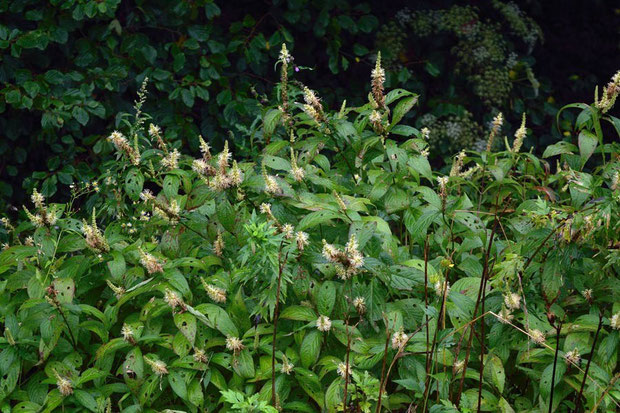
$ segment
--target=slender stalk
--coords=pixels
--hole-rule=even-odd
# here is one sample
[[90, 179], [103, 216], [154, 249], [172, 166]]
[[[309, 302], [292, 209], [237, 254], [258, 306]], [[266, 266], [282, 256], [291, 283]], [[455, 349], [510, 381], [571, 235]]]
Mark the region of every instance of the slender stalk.
[[[445, 306], [447, 295], [447, 289], [448, 285], [447, 281], [444, 284], [441, 306], [439, 313], [439, 317], [436, 324], [433, 341], [430, 350], [430, 355], [431, 359], [430, 362], [432, 368], [433, 366], [433, 358], [437, 342], [438, 331], [439, 331], [443, 316], [445, 316]], [[428, 399], [430, 394], [430, 389], [431, 371], [428, 371], [426, 377], [425, 381], [424, 402], [422, 412], [426, 411]], [[449, 271], [449, 267], [444, 278], [447, 280], [448, 279]]]
[[281, 289], [281, 284], [283, 273], [284, 267], [288, 253], [286, 255], [283, 262], [281, 259], [282, 247], [283, 243], [281, 243], [279, 253], [279, 261], [278, 276], [276, 298], [276, 302], [274, 312], [274, 326], [272, 338], [272, 358], [271, 362], [272, 374], [272, 401], [273, 405], [277, 408], [276, 388], [275, 377], [275, 360], [276, 346], [277, 326], [279, 315], [279, 305]]
[[[487, 276], [489, 256], [493, 240], [497, 227], [497, 216], [496, 216], [494, 225], [491, 232], [488, 246], [485, 253], [485, 260], [482, 277], [474, 310], [473, 317], [476, 318], [484, 291], [485, 285], [485, 281]], [[474, 332], [474, 327], [472, 323], [470, 331], [462, 373], [459, 385], [459, 389], [455, 401], [455, 405], [459, 405], [460, 398], [462, 393], [465, 377], [469, 360]]]
[[[344, 413], [348, 412], [347, 411], [348, 384], [349, 382], [349, 368], [350, 358], [351, 338], [348, 321], [348, 315], [346, 321], [345, 319], [347, 338], [347, 348], [345, 360], [345, 378], [344, 376], [345, 382], [344, 386], [343, 405], [343, 409]], [[379, 397], [379, 404], [380, 402], [380, 395]]]
[[[386, 374], [385, 379], [386, 384], [388, 380], [393, 367], [398, 359], [403, 355], [403, 351], [405, 347], [414, 335], [418, 333], [424, 326], [425, 325], [420, 325], [415, 331], [408, 335], [407, 339], [401, 348], [400, 347], [397, 353], [392, 360]], [[378, 408], [379, 410], [381, 406], [379, 404]], [[418, 353], [409, 353], [412, 354], [420, 354]], [[380, 411], [378, 410], [377, 409], [377, 413]]]
[[554, 355], [554, 359], [552, 373], [550, 393], [549, 406], [549, 413], [552, 413], [555, 381], [556, 370], [558, 358], [560, 339], [561, 322], [556, 325], [556, 347]]
[[[345, 382], [343, 400], [343, 405], [344, 413], [348, 412], [347, 411], [347, 404], [349, 377], [350, 362], [351, 340], [351, 334], [349, 328], [350, 299], [345, 296], [347, 304], [347, 311], [345, 320], [347, 339], [347, 345], [345, 361]], [[352, 296], [352, 285], [346, 281], [345, 282], [344, 290], [346, 290], [347, 284], [349, 288], [349, 297]], [[359, 323], [359, 319], [358, 321], [354, 326], [355, 329]]]
[[[482, 395], [483, 371], [484, 371], [484, 354], [485, 348], [484, 344], [485, 334], [485, 321], [483, 317], [480, 321], [481, 325], [480, 340], [481, 349], [480, 358], [479, 379], [478, 388], [478, 401], [477, 412], [480, 413], [481, 409]], [[482, 281], [483, 286], [482, 289], [482, 296], [481, 311], [484, 315], [485, 311], [486, 285], [488, 277], [484, 277]]]
[[385, 317], [384, 319], [386, 324], [386, 339], [384, 349], [384, 354], [382, 362], [382, 367], [380, 385], [377, 407], [376, 412], [379, 413], [381, 408], [382, 400], [382, 396], [384, 384], [386, 373], [386, 364], [388, 351], [388, 347], [391, 335], [390, 332], [388, 321]]
[[429, 344], [429, 327], [428, 304], [428, 251], [429, 247], [428, 242], [429, 237], [428, 233], [425, 240], [424, 253], [424, 296], [425, 308], [426, 330], [426, 373], [428, 376], [430, 367]]
[[76, 352], [78, 351], [77, 345], [77, 341], [70, 327], [67, 319], [64, 313], [60, 307], [60, 304], [58, 304], [57, 308], [63, 319], [68, 331], [71, 338], [72, 344], [73, 347]]
[[602, 311], [599, 314], [599, 321], [590, 352], [590, 356], [584, 373], [584, 377], [581, 384], [579, 392], [576, 399], [574, 412], [579, 412], [579, 408], [581, 407], [581, 400], [585, 386], [586, 380], [588, 376], [589, 369], [593, 358], [595, 349], [600, 331], [602, 327], [603, 315]]

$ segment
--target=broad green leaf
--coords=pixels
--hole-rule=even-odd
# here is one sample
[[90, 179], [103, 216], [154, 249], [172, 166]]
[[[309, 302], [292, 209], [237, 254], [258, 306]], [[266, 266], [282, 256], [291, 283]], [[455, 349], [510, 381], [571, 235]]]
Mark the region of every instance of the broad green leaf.
[[586, 130], [582, 130], [579, 134], [578, 141], [580, 155], [583, 163], [584, 165], [594, 152], [598, 144], [598, 140], [596, 136]]
[[321, 346], [322, 336], [321, 332], [315, 329], [316, 330], [312, 330], [306, 334], [301, 344], [300, 349], [300, 353], [301, 363], [304, 368], [308, 368], [312, 366], [318, 359], [320, 351]]
[[183, 334], [187, 339], [192, 346], [194, 345], [196, 334], [196, 317], [189, 313], [180, 313], [174, 315], [174, 322], [177, 327]]
[[127, 194], [133, 201], [137, 201], [140, 199], [140, 195], [143, 189], [144, 181], [145, 179], [141, 171], [137, 168], [131, 168], [127, 174], [125, 180], [125, 190]]
[[336, 287], [333, 282], [327, 281], [320, 286], [317, 297], [317, 309], [319, 314], [329, 316], [333, 310], [336, 300]]
[[490, 355], [486, 357], [484, 369], [484, 376], [486, 380], [491, 382], [499, 392], [500, 394], [503, 393], [506, 378], [503, 364], [500, 358], [495, 355]]
[[280, 318], [299, 321], [315, 321], [318, 317], [318, 316], [313, 309], [303, 306], [297, 305], [293, 305], [285, 308], [280, 314]]

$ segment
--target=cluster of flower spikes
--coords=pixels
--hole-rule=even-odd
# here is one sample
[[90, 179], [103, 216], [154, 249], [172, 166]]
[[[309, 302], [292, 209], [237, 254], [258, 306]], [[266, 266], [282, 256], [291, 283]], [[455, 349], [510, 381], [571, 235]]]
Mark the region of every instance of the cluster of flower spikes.
[[180, 219], [180, 207], [175, 198], [168, 201], [161, 197], [156, 197], [150, 190], [146, 189], [139, 195], [146, 205], [151, 206], [153, 211], [153, 215], [161, 218], [173, 225], [176, 225]]
[[364, 263], [364, 257], [358, 249], [358, 243], [355, 235], [351, 235], [349, 240], [345, 246], [344, 250], [341, 250], [323, 240], [323, 246], [322, 253], [326, 260], [335, 265], [337, 275], [342, 279], [345, 280], [360, 272]]
[[101, 231], [98, 227], [96, 221], [96, 212], [93, 207], [92, 218], [90, 225], [86, 220], [83, 220], [82, 231], [85, 237], [85, 241], [88, 247], [92, 250], [99, 254], [107, 253], [110, 249], [106, 239]]
[[152, 138], [156, 140], [157, 145], [164, 155], [160, 162], [162, 166], [171, 171], [178, 168], [178, 162], [180, 158], [181, 154], [177, 149], [169, 150], [168, 146], [165, 142], [163, 138], [161, 128], [153, 124], [149, 125], [149, 134]]
[[202, 158], [193, 160], [192, 168], [204, 181], [212, 190], [220, 192], [229, 188], [235, 187], [239, 187], [243, 180], [243, 174], [236, 161], [232, 160], [232, 167], [230, 163], [232, 156], [229, 150], [228, 141], [226, 141], [223, 150], [215, 158], [211, 155], [209, 146], [202, 137], [199, 137], [200, 145], [200, 150], [202, 154]]
[[54, 225], [60, 217], [61, 213], [53, 208], [49, 207], [45, 204], [45, 197], [34, 188], [31, 199], [35, 207], [35, 213], [30, 212], [24, 205], [24, 210], [28, 218], [35, 227], [49, 227]]

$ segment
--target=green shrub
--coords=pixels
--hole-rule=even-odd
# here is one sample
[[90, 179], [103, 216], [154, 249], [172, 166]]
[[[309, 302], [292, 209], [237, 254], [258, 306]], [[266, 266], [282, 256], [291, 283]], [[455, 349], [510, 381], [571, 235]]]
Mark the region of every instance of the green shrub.
[[55, 0], [44, 2], [33, 0], [9, 0], [0, 3], [3, 20], [0, 24], [0, 127], [3, 132], [0, 148], [2, 164], [0, 180], [0, 201], [26, 202], [20, 187], [30, 190], [38, 186], [46, 197], [54, 195], [59, 186], [96, 178], [92, 167], [108, 159], [99, 142], [102, 131], [120, 127], [117, 113], [129, 111], [136, 89], [134, 79], [140, 83], [147, 75], [151, 80], [152, 105], [150, 112], [166, 130], [171, 141], [193, 149], [198, 147], [197, 135], [210, 136], [248, 124], [257, 112], [253, 93], [262, 94], [271, 82], [272, 67], [268, 64], [278, 56], [278, 44], [304, 38], [304, 53], [326, 63], [334, 73], [349, 67], [349, 60], [340, 54], [341, 47], [353, 34], [360, 43], [377, 27], [377, 20], [366, 3], [348, 3], [334, 0], [273, 2], [266, 10], [263, 2], [236, 2], [232, 4], [210, 0], [185, 1]]
[[115, 146], [117, 159], [103, 164], [97, 181], [74, 186], [68, 204], [53, 204], [35, 190], [25, 213], [30, 220], [15, 226], [3, 220], [12, 241], [0, 255], [0, 298], [4, 335], [0, 340], [1, 407], [22, 412], [57, 411], [276, 411], [405, 411], [460, 412], [483, 411], [547, 411], [549, 403], [560, 412], [579, 406], [615, 412], [620, 394], [617, 369], [620, 307], [618, 303], [620, 170], [620, 144], [604, 140], [600, 121], [620, 122], [605, 113], [619, 92], [620, 74], [608, 85], [598, 103], [570, 105], [580, 110], [578, 144], [567, 141], [547, 147], [542, 159], [520, 150], [527, 131], [525, 119], [512, 140], [501, 135], [502, 117], [496, 116], [487, 147], [499, 140], [505, 150], [461, 151], [446, 174], [433, 171], [428, 160], [428, 133], [401, 122], [419, 97], [400, 88], [384, 94], [385, 73], [378, 62], [372, 73], [372, 93], [364, 106], [327, 110], [313, 91], [292, 81], [293, 70], [289, 53], [283, 47], [279, 62], [282, 75], [277, 103], [261, 107], [261, 121], [251, 128], [256, 156], [241, 159], [227, 144], [216, 155], [202, 138], [190, 157], [168, 143], [168, 131], [153, 124], [143, 110], [146, 86], [140, 92], [135, 116], [121, 115], [122, 132], [116, 130], [102, 146]]

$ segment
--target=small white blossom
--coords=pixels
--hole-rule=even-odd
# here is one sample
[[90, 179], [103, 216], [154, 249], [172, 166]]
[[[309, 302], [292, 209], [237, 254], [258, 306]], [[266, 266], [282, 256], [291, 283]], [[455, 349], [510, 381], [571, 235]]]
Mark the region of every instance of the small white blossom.
[[298, 249], [302, 252], [307, 245], [308, 245], [309, 241], [308, 242], [309, 237], [308, 234], [302, 231], [298, 231], [295, 235], [296, 240]]
[[577, 348], [576, 348], [571, 351], [567, 352], [564, 356], [565, 359], [568, 364], [573, 364], [578, 365], [581, 358], [580, 354]]
[[366, 310], [366, 303], [364, 297], [358, 296], [353, 301], [353, 305], [358, 313], [360, 314], [364, 314]]
[[397, 332], [392, 335], [391, 344], [393, 349], [397, 349], [401, 350], [404, 347], [408, 340], [408, 336], [402, 330]]
[[330, 319], [326, 316], [322, 315], [317, 319], [316, 323], [317, 329], [321, 331], [326, 332], [330, 330], [331, 328], [332, 323]]
[[520, 302], [521, 298], [519, 294], [510, 292], [504, 295], [504, 302], [507, 308], [513, 310], [519, 309], [520, 305]]
[[349, 364], [348, 369], [346, 363], [342, 362], [340, 362], [337, 366], [337, 371], [338, 375], [344, 378], [347, 377], [351, 375], [351, 368]]
[[290, 375], [290, 374], [293, 370], [294, 366], [293, 364], [289, 362], [288, 358], [284, 357], [283, 360], [282, 364], [281, 369], [280, 371], [284, 374]]
[[545, 334], [539, 330], [538, 329], [534, 329], [529, 331], [529, 333], [531, 340], [538, 344], [541, 344], [545, 342]]
[[242, 342], [238, 337], [228, 336], [226, 339], [226, 348], [231, 351], [233, 351], [237, 353], [243, 350], [244, 346]]
[[59, 391], [62, 396], [68, 396], [72, 394], [73, 394], [73, 389], [71, 381], [68, 379], [59, 375], [60, 374], [56, 373], [56, 381], [57, 387]]

